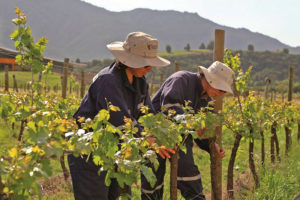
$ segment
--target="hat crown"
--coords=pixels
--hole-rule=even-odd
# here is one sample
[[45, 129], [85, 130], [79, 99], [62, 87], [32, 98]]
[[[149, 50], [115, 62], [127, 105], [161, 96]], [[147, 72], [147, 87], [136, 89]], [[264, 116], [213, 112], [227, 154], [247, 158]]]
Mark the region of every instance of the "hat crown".
[[218, 61], [215, 61], [208, 69], [208, 71], [212, 74], [214, 74], [216, 78], [221, 79], [229, 84], [232, 84], [233, 82], [233, 77], [234, 73], [233, 70], [226, 65]]
[[164, 67], [171, 63], [167, 60], [158, 56], [158, 40], [152, 36], [148, 34], [141, 32], [134, 32], [129, 34], [124, 42], [117, 41], [109, 44], [108, 43], [107, 47], [112, 53], [116, 58], [118, 60], [129, 67], [134, 68], [140, 68], [146, 66]]
[[124, 42], [123, 47], [125, 49], [131, 53], [136, 55], [148, 58], [154, 58], [157, 56], [158, 46], [158, 40], [152, 36], [148, 34], [141, 32], [134, 32], [129, 34]]

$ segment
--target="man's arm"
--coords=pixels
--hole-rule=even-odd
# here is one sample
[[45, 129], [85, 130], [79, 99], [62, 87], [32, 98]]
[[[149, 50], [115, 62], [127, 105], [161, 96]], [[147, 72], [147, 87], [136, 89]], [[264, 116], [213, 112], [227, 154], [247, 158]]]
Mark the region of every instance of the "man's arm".
[[182, 108], [185, 102], [184, 101], [184, 82], [182, 79], [178, 78], [174, 78], [169, 80], [165, 83], [160, 96], [161, 107], [163, 107], [167, 110], [171, 109], [176, 111], [176, 114], [183, 114], [184, 112]]

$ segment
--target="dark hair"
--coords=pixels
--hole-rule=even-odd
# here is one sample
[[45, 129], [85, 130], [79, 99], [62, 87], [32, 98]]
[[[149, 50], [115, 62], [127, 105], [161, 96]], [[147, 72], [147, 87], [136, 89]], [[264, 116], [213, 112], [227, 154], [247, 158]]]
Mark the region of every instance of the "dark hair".
[[122, 70], [127, 68], [129, 67], [119, 61], [118, 66], [118, 68]]

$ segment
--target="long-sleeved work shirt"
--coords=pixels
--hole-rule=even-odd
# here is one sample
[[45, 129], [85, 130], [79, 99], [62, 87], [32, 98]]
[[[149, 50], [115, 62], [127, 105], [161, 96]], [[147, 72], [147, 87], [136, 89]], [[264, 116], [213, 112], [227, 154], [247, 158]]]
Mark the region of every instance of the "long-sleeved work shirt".
[[137, 120], [141, 114], [140, 109], [142, 105], [148, 106], [151, 112], [154, 111], [148, 91], [148, 85], [146, 81], [145, 77], [139, 78], [133, 76], [133, 82], [131, 85], [128, 80], [125, 69], [121, 69], [114, 63], [100, 71], [94, 78], [88, 90], [81, 103], [79, 108], [75, 114], [74, 113], [74, 118], [78, 119], [80, 117], [90, 118], [93, 119], [98, 113], [102, 109], [107, 109], [108, 102], [115, 106], [119, 107], [121, 111], [114, 112], [110, 112], [110, 118], [109, 122], [116, 127], [124, 124], [124, 117], [131, 118], [133, 122], [137, 125], [141, 132], [141, 127], [137, 124]]
[[[198, 73], [194, 73], [186, 71], [180, 71], [173, 74], [169, 77], [167, 79], [156, 93], [152, 99], [152, 103], [154, 108], [156, 112], [160, 112], [163, 105], [166, 109], [172, 109], [176, 111], [176, 114], [183, 114], [182, 105], [183, 107], [188, 100], [190, 108], [191, 106], [195, 112], [199, 111], [201, 107], [206, 107], [211, 99], [206, 95], [208, 94], [203, 94], [203, 87], [201, 81], [201, 75]], [[195, 141], [199, 147], [209, 152], [209, 143], [208, 139], [201, 140], [197, 139]]]

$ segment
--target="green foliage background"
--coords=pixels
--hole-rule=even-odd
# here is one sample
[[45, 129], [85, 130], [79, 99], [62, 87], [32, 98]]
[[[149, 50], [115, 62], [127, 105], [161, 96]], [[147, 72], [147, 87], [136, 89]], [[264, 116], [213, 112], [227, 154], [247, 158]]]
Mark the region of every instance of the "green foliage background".
[[[277, 87], [281, 84], [287, 85], [288, 73], [288, 66], [295, 66], [294, 78], [295, 82], [294, 84], [295, 92], [300, 91], [300, 85], [298, 80], [300, 80], [300, 55], [292, 54], [285, 54], [281, 52], [261, 51], [253, 51], [253, 52], [238, 50], [240, 51], [232, 50], [233, 55], [239, 53], [241, 61], [241, 67], [244, 71], [248, 69], [248, 67], [252, 65], [253, 67], [250, 81], [250, 85], [255, 86], [265, 86], [265, 77], [269, 77], [271, 79], [273, 87]], [[160, 69], [159, 70], [154, 68], [152, 73], [155, 75], [154, 83], [159, 84], [160, 80], [160, 73], [162, 73], [164, 78], [165, 79], [175, 71], [175, 61], [178, 61], [180, 64], [180, 69], [195, 72], [197, 71], [197, 66], [201, 65], [207, 67], [212, 63], [213, 57], [213, 52], [209, 50], [196, 50], [186, 51], [182, 50], [180, 51], [172, 51], [172, 53], [162, 52], [159, 55], [171, 61], [171, 65]], [[105, 59], [103, 60], [94, 60], [88, 63], [88, 67], [84, 70], [91, 72], [97, 72], [111, 63], [114, 59]], [[150, 73], [148, 76], [152, 76]]]

